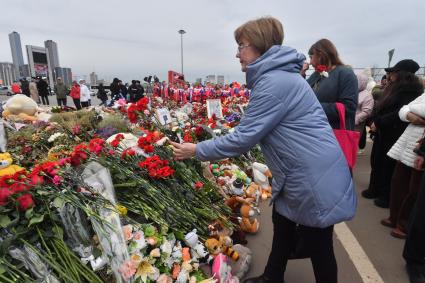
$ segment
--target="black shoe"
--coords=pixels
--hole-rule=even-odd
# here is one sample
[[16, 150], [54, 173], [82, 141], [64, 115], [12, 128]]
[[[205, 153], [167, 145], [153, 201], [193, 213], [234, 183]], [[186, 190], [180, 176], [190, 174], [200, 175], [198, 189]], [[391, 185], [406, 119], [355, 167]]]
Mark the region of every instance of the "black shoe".
[[264, 275], [259, 275], [261, 276], [249, 278], [243, 281], [243, 283], [283, 283], [283, 280], [277, 281], [271, 279]]
[[425, 266], [423, 265], [411, 264], [407, 264], [406, 267], [409, 278], [411, 283], [425, 283]]
[[369, 189], [365, 189], [367, 190], [362, 191], [361, 195], [365, 198], [368, 199], [373, 199], [378, 198], [378, 194]]
[[389, 201], [381, 198], [377, 198], [379, 199], [375, 199], [374, 202], [375, 205], [381, 208], [389, 208]]

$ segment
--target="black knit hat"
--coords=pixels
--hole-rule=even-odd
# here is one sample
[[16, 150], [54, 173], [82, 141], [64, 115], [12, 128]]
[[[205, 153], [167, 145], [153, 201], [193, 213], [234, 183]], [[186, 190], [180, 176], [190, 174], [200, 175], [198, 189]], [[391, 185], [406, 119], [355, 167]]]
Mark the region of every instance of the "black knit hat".
[[405, 59], [400, 61], [392, 67], [390, 68], [385, 68], [385, 71], [388, 73], [392, 72], [401, 71], [409, 72], [414, 74], [415, 73], [419, 70], [420, 67], [419, 67], [418, 63], [413, 60], [409, 59]]

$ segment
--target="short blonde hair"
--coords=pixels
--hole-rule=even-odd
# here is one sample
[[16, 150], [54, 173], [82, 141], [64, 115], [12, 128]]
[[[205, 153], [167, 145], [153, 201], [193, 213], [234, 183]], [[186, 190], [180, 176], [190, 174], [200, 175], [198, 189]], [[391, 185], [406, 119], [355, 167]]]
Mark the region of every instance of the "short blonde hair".
[[276, 45], [282, 45], [284, 37], [283, 25], [280, 21], [275, 18], [271, 17], [263, 17], [258, 19], [249, 21], [245, 23], [236, 29], [234, 33], [235, 40], [239, 44], [241, 39], [244, 38], [245, 39], [260, 52], [261, 55], [265, 53], [271, 46]]

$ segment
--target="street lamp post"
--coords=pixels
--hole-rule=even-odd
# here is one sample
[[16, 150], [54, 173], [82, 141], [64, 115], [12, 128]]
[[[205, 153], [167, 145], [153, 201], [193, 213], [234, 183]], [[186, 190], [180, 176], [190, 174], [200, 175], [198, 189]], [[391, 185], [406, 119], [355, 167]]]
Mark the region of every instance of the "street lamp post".
[[187, 33], [186, 32], [186, 31], [182, 29], [177, 32], [181, 35], [181, 74], [184, 75], [183, 62], [183, 34]]

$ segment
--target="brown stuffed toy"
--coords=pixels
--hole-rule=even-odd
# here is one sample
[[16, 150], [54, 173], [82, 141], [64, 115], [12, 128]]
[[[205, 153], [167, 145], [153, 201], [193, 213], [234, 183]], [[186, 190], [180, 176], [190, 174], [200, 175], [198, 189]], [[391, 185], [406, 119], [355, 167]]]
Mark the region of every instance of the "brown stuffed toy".
[[241, 214], [240, 224], [241, 230], [247, 233], [255, 233], [258, 231], [259, 227], [259, 223], [257, 219], [253, 218], [254, 212], [251, 205], [247, 204], [243, 204], [240, 209], [240, 216]]

